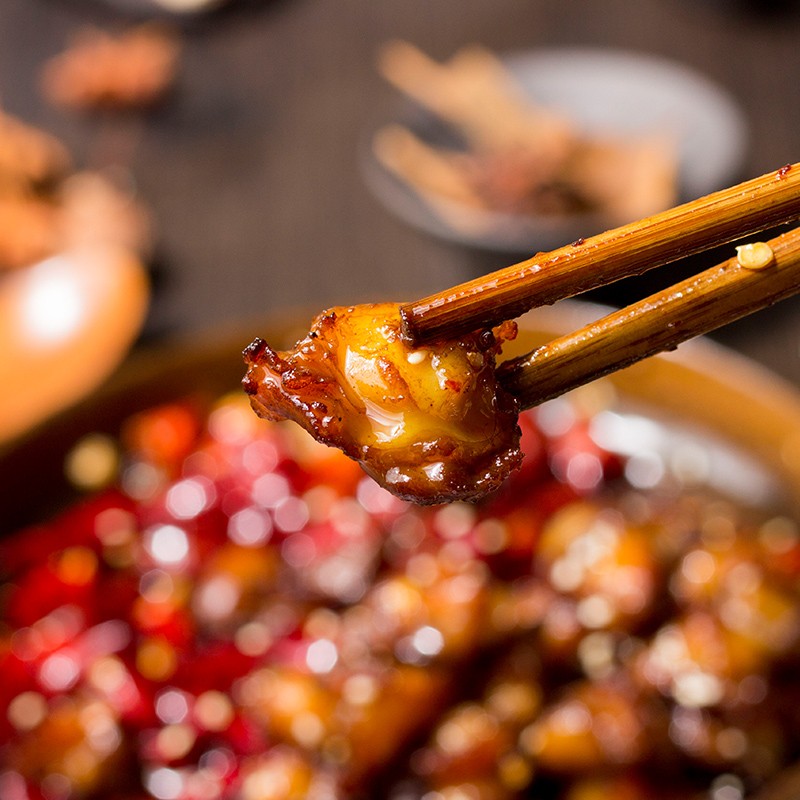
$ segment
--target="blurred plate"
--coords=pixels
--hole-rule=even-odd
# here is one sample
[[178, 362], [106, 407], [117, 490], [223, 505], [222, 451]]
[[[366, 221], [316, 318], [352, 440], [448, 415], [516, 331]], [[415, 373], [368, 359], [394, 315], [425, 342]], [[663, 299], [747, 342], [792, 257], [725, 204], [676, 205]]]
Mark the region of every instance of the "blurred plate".
[[[594, 135], [625, 135], [664, 130], [674, 133], [677, 141], [680, 201], [688, 201], [737, 181], [747, 146], [748, 128], [743, 112], [728, 92], [686, 66], [654, 56], [604, 49], [548, 49], [510, 54], [501, 59], [525, 91], [541, 105], [563, 111], [581, 131]], [[414, 190], [386, 170], [373, 156], [372, 141], [377, 125], [366, 136], [362, 146], [361, 160], [367, 184], [388, 209], [411, 225], [437, 237], [475, 247], [504, 252], [523, 253], [553, 249], [581, 237], [592, 235], [609, 227], [600, 216], [540, 217], [469, 211], [480, 224], [480, 232], [472, 233], [452, 227], [435, 214]], [[441, 142], [443, 123], [426, 112], [406, 106], [395, 115], [424, 139]]]
[[0, 282], [0, 447], [88, 394], [101, 384], [123, 359], [138, 336], [148, 311], [150, 292], [148, 276], [142, 263], [126, 249], [99, 247], [58, 253], [34, 265], [13, 271]]

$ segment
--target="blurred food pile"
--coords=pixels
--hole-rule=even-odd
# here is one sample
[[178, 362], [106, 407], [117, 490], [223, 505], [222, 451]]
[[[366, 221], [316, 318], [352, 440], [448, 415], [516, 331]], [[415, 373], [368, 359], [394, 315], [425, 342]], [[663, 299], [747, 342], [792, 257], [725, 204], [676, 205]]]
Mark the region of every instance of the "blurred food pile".
[[93, 389], [121, 359], [141, 328], [150, 294], [144, 264], [151, 248], [151, 216], [134, 194], [123, 172], [109, 173], [76, 170], [66, 147], [50, 135], [0, 111], [0, 351], [0, 442], [11, 438]]
[[691, 490], [679, 475], [701, 474], [685, 452], [677, 472], [650, 447], [624, 457], [595, 443], [604, 422], [641, 432], [642, 421], [604, 415], [596, 400], [552, 402], [521, 418], [527, 460], [503, 490], [487, 502], [421, 508], [408, 505], [380, 488], [339, 452], [318, 445], [297, 428], [258, 421], [241, 393], [202, 409], [194, 400], [153, 408], [127, 420], [120, 444], [96, 433], [76, 444], [66, 468], [83, 487], [109, 487], [53, 520], [0, 543], [5, 620], [0, 630], [0, 741], [4, 760], [0, 793], [5, 798], [220, 800], [383, 797], [399, 800], [509, 800], [516, 798], [671, 800], [713, 796], [740, 799], [796, 755], [800, 540], [795, 524], [783, 517], [750, 512], [696, 484]]
[[677, 167], [676, 142], [662, 131], [626, 136], [595, 136], [582, 132], [570, 117], [557, 109], [540, 106], [522, 90], [500, 59], [481, 46], [466, 46], [445, 63], [436, 63], [411, 44], [396, 41], [383, 49], [379, 68], [386, 79], [444, 123], [457, 141], [435, 142], [430, 130], [421, 133], [401, 124], [389, 125], [377, 132], [372, 146], [379, 162], [414, 190], [448, 225], [467, 231], [490, 225], [492, 221], [474, 212], [489, 212], [525, 216], [564, 217], [572, 215], [596, 215], [611, 225], [625, 223], [670, 207], [677, 200]]
[[118, 247], [144, 259], [150, 251], [150, 216], [128, 188], [104, 173], [89, 171], [76, 171], [66, 147], [54, 137], [5, 113], [0, 113], [0, 269], [13, 270], [28, 267], [56, 253], [84, 247]]
[[[138, 198], [127, 160], [136, 145], [136, 130], [114, 140], [125, 152], [103, 145], [109, 130], [98, 129], [88, 152], [103, 150], [102, 159], [110, 165], [99, 169], [77, 168], [67, 148], [53, 136], [0, 110], [0, 346], [4, 354], [0, 370], [0, 443], [14, 437], [94, 389], [122, 359], [141, 329], [148, 308], [149, 288], [145, 265], [153, 249], [153, 224], [150, 212]], [[43, 98], [66, 111], [99, 112], [139, 112], [166, 98], [174, 83], [181, 45], [172, 30], [153, 24], [143, 24], [114, 35], [94, 28], [81, 29], [66, 50], [43, 64], [40, 75]]]

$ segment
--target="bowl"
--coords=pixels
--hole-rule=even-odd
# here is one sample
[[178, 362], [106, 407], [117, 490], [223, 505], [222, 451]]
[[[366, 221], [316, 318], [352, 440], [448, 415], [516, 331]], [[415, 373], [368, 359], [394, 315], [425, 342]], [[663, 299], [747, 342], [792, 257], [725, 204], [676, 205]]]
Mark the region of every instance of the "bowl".
[[[697, 341], [540, 407], [535, 428], [524, 427], [530, 457], [519, 482], [493, 500], [492, 513], [463, 504], [415, 512], [292, 433], [271, 432], [250, 451], [251, 435], [266, 424], [236, 410], [232, 427], [169, 478], [169, 492], [142, 502], [136, 537], [114, 495], [73, 510], [61, 531], [37, 526], [28, 548], [3, 550], [4, 565], [23, 564], [25, 577], [4, 590], [4, 615], [14, 631], [0, 657], [11, 663], [5, 725], [16, 729], [0, 787], [20, 787], [21, 769], [37, 770], [63, 791], [95, 774], [133, 776], [141, 796], [181, 798], [189, 790], [253, 800], [275, 779], [299, 788], [292, 796], [352, 797], [355, 785], [392, 779], [388, 796], [419, 797], [501, 787], [513, 798], [540, 772], [544, 796], [596, 796], [655, 797], [654, 775], [679, 792], [724, 785], [744, 794], [775, 772], [774, 726], [795, 724], [783, 692], [790, 691], [800, 625], [794, 587], [800, 542], [789, 515], [800, 492], [800, 398], [795, 390], [758, 367], [707, 342]], [[126, 419], [155, 405], [240, 391], [241, 348], [255, 333], [287, 346], [302, 334], [310, 313], [141, 353], [102, 392], [39, 428], [0, 456], [0, 517], [6, 530], [47, 516], [76, 494], [63, 477], [64, 459], [88, 433], [117, 434]], [[597, 307], [567, 303], [525, 316], [515, 349], [522, 352], [603, 312]], [[62, 755], [60, 743], [82, 725], [96, 734], [77, 761]], [[245, 498], [209, 461], [256, 474]], [[145, 752], [141, 775], [113, 755], [123, 739]], [[251, 500], [268, 510], [273, 527], [245, 524]], [[288, 575], [301, 588], [298, 607], [270, 599], [286, 596]], [[590, 477], [627, 486], [612, 500]], [[150, 429], [150, 445], [169, 451], [172, 439]], [[289, 484], [302, 491], [307, 515], [300, 520]], [[97, 598], [91, 588], [109, 572], [116, 577]], [[392, 567], [373, 575], [369, 565], [379, 554]], [[72, 602], [48, 611], [61, 590]], [[286, 446], [294, 460], [275, 471]], [[613, 581], [597, 566], [613, 561]], [[376, 766], [388, 760], [394, 765], [389, 776]], [[780, 691], [768, 692], [769, 668]]]
[[[741, 108], [729, 91], [685, 65], [656, 55], [603, 48], [545, 48], [504, 54], [501, 60], [521, 88], [541, 106], [565, 113], [579, 132], [595, 137], [639, 135], [661, 131], [675, 138], [677, 150], [678, 198], [681, 202], [694, 199], [737, 180], [748, 144], [748, 124]], [[362, 142], [360, 160], [367, 185], [387, 209], [412, 226], [438, 238], [489, 251], [519, 254], [550, 250], [613, 226], [599, 214], [533, 216], [469, 209], [442, 200], [440, 207], [450, 206], [451, 213], [438, 214], [411, 187], [393, 174], [375, 158], [371, 145], [376, 131], [390, 118], [402, 122], [423, 140], [435, 144], [452, 143], [452, 135], [444, 124], [430, 114], [406, 103], [387, 113], [381, 123], [372, 126]], [[464, 225], [453, 224], [454, 218], [466, 221]]]
[[[228, 329], [137, 351], [119, 372], [92, 396], [34, 430], [23, 439], [0, 446], [0, 482], [7, 490], [0, 497], [0, 532], [6, 532], [52, 511], [54, 505], [47, 498], [64, 498], [73, 493], [63, 472], [63, 459], [78, 440], [93, 430], [116, 435], [122, 422], [137, 411], [188, 394], [217, 395], [237, 387], [243, 375], [241, 348], [256, 334], [287, 348], [303, 335], [314, 312], [294, 313], [255, 321], [245, 329]], [[610, 376], [602, 382], [615, 389], [625, 405], [642, 406], [647, 414], [680, 421], [691, 430], [711, 434], [757, 461], [785, 487], [786, 497], [800, 497], [800, 397], [795, 388], [760, 366], [707, 339], [685, 342], [676, 353], [665, 353]], [[606, 308], [575, 300], [531, 312], [522, 318], [520, 337], [505, 347], [504, 356], [514, 357], [605, 314]]]

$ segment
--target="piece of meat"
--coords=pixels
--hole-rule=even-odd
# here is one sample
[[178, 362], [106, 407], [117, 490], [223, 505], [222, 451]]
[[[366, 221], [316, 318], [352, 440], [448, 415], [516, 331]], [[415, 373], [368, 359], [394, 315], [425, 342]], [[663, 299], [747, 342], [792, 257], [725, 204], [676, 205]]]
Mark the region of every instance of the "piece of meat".
[[171, 31], [153, 24], [143, 24], [116, 36], [94, 28], [82, 29], [67, 50], [49, 60], [42, 70], [42, 88], [47, 98], [56, 105], [76, 109], [112, 108], [117, 109], [141, 108], [152, 105], [162, 99], [173, 85], [180, 48], [178, 40]]
[[398, 305], [386, 303], [328, 309], [313, 321], [310, 332], [291, 351], [278, 352], [258, 338], [244, 352], [248, 370], [243, 383], [255, 412], [269, 420], [293, 419], [322, 443], [335, 446], [359, 462], [371, 477], [397, 496], [423, 504], [475, 499], [497, 488], [521, 460], [517, 401], [497, 384], [494, 364], [503, 341], [517, 335], [514, 323], [415, 349], [403, 339]]
[[0, 195], [26, 193], [34, 192], [55, 183], [69, 172], [71, 165], [71, 160], [67, 149], [59, 140], [47, 133], [26, 123], [11, 115], [0, 111]]

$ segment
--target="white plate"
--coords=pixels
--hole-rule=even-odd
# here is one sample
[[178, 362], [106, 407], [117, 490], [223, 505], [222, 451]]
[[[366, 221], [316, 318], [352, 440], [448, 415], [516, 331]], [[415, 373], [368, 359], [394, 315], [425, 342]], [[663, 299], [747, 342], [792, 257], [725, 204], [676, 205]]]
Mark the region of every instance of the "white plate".
[[[747, 147], [748, 127], [742, 111], [728, 92], [686, 66], [659, 57], [607, 49], [579, 48], [575, 49], [548, 49], [504, 55], [503, 61], [521, 85], [537, 103], [561, 110], [582, 130], [591, 134], [625, 134], [665, 130], [674, 134], [678, 145], [680, 201], [691, 200], [737, 181]], [[491, 221], [488, 231], [470, 235], [443, 222], [412, 189], [389, 173], [371, 154], [372, 130], [363, 145], [362, 162], [367, 183], [384, 205], [411, 225], [443, 239], [492, 250], [519, 253], [549, 250], [608, 228], [601, 218], [585, 216], [564, 218], [527, 217], [504, 214], [484, 214]], [[406, 108], [397, 114], [421, 136], [435, 137], [441, 123], [428, 115]]]

